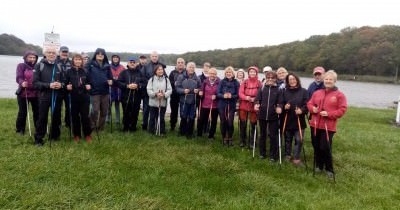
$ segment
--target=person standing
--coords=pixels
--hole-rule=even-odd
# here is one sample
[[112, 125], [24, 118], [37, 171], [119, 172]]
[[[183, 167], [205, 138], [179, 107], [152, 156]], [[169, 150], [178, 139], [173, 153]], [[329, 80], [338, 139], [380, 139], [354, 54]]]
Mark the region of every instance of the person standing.
[[140, 68], [135, 57], [129, 57], [128, 62], [127, 69], [122, 71], [119, 75], [117, 82], [118, 85], [121, 90], [122, 94], [123, 119], [123, 127], [122, 131], [125, 132], [129, 131], [134, 132], [137, 130], [137, 124], [140, 107], [142, 91], [144, 90], [146, 82], [144, 77], [140, 71]]
[[347, 109], [347, 101], [345, 95], [336, 87], [337, 75], [334, 70], [330, 70], [323, 75], [324, 89], [318, 90], [312, 94], [311, 98], [307, 103], [307, 107], [311, 114], [311, 118], [309, 124], [314, 126], [312, 131], [315, 137], [312, 141], [312, 143], [314, 150], [314, 164], [316, 172], [322, 171], [325, 168], [328, 178], [333, 179], [334, 177], [334, 173], [332, 157], [332, 145], [333, 137], [337, 130], [336, 127], [338, 119], [344, 115]]
[[[262, 85], [258, 78], [258, 67], [254, 66], [248, 67], [248, 79], [247, 79], [241, 83], [239, 91], [239, 96], [240, 102], [239, 107], [240, 143], [240, 147], [244, 147], [246, 144], [250, 148], [252, 148], [254, 139], [254, 133], [256, 129], [257, 119], [257, 114], [254, 108], [254, 101], [257, 95], [259, 89]], [[251, 127], [249, 136], [246, 135], [247, 131], [247, 122], [250, 121], [250, 127]], [[246, 143], [246, 137], [250, 138], [249, 139], [248, 143]]]
[[195, 73], [195, 62], [188, 62], [186, 71], [183, 74], [179, 76], [176, 82], [176, 90], [179, 95], [180, 93], [180, 115], [181, 119], [180, 124], [180, 130], [179, 135], [186, 135], [187, 138], [190, 139], [193, 137], [193, 133], [194, 125], [196, 114], [196, 101], [197, 95], [201, 86], [200, 80]]
[[200, 74], [199, 78], [202, 84], [206, 79], [207, 79], [209, 70], [211, 66], [212, 65], [208, 62], [205, 62], [203, 65], [203, 69], [201, 75]]
[[185, 60], [182, 58], [178, 58], [176, 62], [176, 66], [174, 70], [170, 72], [169, 77], [169, 79], [171, 83], [172, 89], [172, 93], [170, 97], [170, 107], [171, 111], [170, 116], [170, 129], [172, 132], [175, 128], [177, 123], [179, 106], [180, 96], [177, 92], [176, 90], [175, 83], [180, 75], [181, 75], [186, 71], [185, 68]]
[[164, 136], [166, 135], [165, 126], [165, 115], [167, 103], [167, 99], [169, 98], [172, 93], [172, 89], [171, 84], [166, 74], [163, 66], [159, 64], [159, 65], [155, 66], [154, 76], [148, 81], [147, 88], [147, 93], [149, 96], [150, 115], [149, 126], [149, 132], [153, 134]]
[[[56, 60], [56, 65], [57, 63], [60, 67], [61, 66], [63, 76], [66, 77], [67, 72], [71, 67], [71, 61], [69, 58], [69, 48], [66, 46], [61, 46], [60, 48], [59, 55]], [[69, 101], [66, 89], [63, 89], [64, 92], [61, 94], [60, 95], [63, 99], [65, 109], [64, 116], [64, 120], [65, 126], [69, 128], [70, 126], [70, 117]]]
[[307, 107], [308, 95], [306, 89], [302, 88], [299, 77], [293, 73], [289, 73], [286, 78], [286, 82], [287, 86], [283, 93], [283, 101], [285, 114], [284, 121], [283, 130], [285, 137], [285, 155], [287, 160], [291, 160], [293, 137], [295, 141], [294, 145], [293, 158], [293, 164], [297, 165], [301, 164], [300, 156], [302, 147], [304, 140], [304, 131], [307, 126], [306, 125], [305, 117], [308, 111]]
[[307, 88], [309, 98], [311, 98], [312, 94], [316, 91], [320, 89], [324, 89], [325, 88], [324, 86], [323, 77], [322, 79], [324, 72], [325, 74], [325, 70], [323, 67], [319, 66], [316, 66], [313, 71], [314, 81], [309, 85], [308, 90]]
[[260, 131], [261, 135], [260, 134], [259, 142], [260, 158], [265, 160], [266, 156], [266, 142], [268, 136], [270, 140], [269, 158], [271, 162], [278, 160], [279, 150], [278, 145], [278, 124], [279, 116], [282, 111], [281, 104], [282, 106], [282, 95], [279, 89], [276, 84], [277, 76], [275, 72], [271, 71], [267, 71], [265, 74], [265, 82], [262, 88], [259, 89], [255, 101], [255, 110], [258, 111], [258, 118]]
[[85, 69], [87, 70], [89, 82], [91, 85], [90, 95], [91, 95], [92, 110], [90, 119], [91, 121], [91, 129], [103, 130], [105, 125], [105, 119], [107, 115], [108, 110], [110, 101], [109, 100], [109, 89], [113, 82], [112, 74], [108, 60], [105, 50], [101, 48], [97, 48], [91, 60], [87, 64]]
[[67, 71], [66, 78], [67, 90], [69, 91], [67, 97], [69, 98], [70, 104], [67, 105], [71, 107], [71, 113], [74, 142], [78, 143], [82, 136], [82, 129], [83, 131], [83, 135], [87, 143], [91, 143], [92, 140], [91, 135], [92, 131], [90, 125], [89, 113], [90, 97], [88, 92], [92, 88], [88, 82], [87, 73], [83, 68], [83, 58], [80, 54], [76, 54], [72, 57], [71, 68]]
[[220, 127], [221, 133], [223, 140], [223, 145], [233, 146], [233, 142], [234, 122], [233, 124], [234, 118], [234, 114], [236, 110], [236, 103], [238, 98], [239, 92], [239, 82], [234, 79], [234, 70], [232, 66], [225, 67], [224, 73], [225, 77], [221, 81], [218, 86], [217, 94], [218, 104], [218, 108], [220, 119]]
[[283, 67], [279, 67], [276, 72], [277, 74], [277, 86], [278, 86], [280, 90], [284, 90], [286, 88], [286, 84], [285, 81], [288, 74], [288, 71]]
[[16, 120], [16, 132], [21, 135], [24, 135], [25, 131], [26, 123], [26, 119], [28, 112], [28, 105], [30, 103], [33, 114], [33, 124], [36, 129], [36, 123], [38, 119], [38, 96], [37, 92], [33, 86], [33, 77], [34, 67], [38, 60], [38, 54], [34, 51], [27, 51], [24, 53], [23, 60], [24, 62], [17, 65], [16, 71], [16, 81], [18, 84], [17, 98], [18, 106], [18, 112]]
[[147, 57], [144, 55], [140, 55], [139, 57], [139, 61], [138, 68], [141, 69], [147, 64]]
[[35, 65], [34, 70], [33, 83], [34, 87], [39, 93], [39, 114], [37, 124], [37, 128], [35, 134], [35, 145], [39, 146], [43, 146], [44, 142], [43, 139], [46, 133], [46, 129], [47, 125], [49, 107], [51, 112], [51, 119], [49, 137], [49, 141], [54, 140], [58, 140], [61, 133], [60, 129], [61, 119], [61, 113], [62, 93], [65, 86], [65, 78], [63, 78], [62, 70], [60, 65], [56, 64], [56, 60], [57, 50], [54, 48], [47, 48], [44, 52], [45, 58]]
[[120, 57], [117, 55], [112, 55], [111, 60], [111, 65], [110, 65], [113, 78], [113, 84], [111, 87], [110, 104], [108, 112], [106, 119], [106, 122], [112, 121], [111, 117], [112, 117], [112, 106], [114, 103], [115, 109], [115, 123], [119, 124], [120, 122], [120, 112], [121, 94], [121, 90], [118, 86], [116, 82], [118, 79], [119, 75], [125, 68], [124, 66], [120, 64]]
[[[197, 126], [197, 136], [201, 137], [203, 133], [203, 128], [209, 127], [208, 138], [213, 140], [215, 134], [218, 116], [217, 102], [217, 98], [216, 98], [218, 87], [220, 80], [217, 76], [217, 69], [212, 67], [208, 72], [208, 77], [202, 84], [201, 89], [199, 92], [200, 100], [202, 100], [200, 110], [200, 114]], [[210, 123], [210, 126], [207, 125]]]
[[[163, 68], [166, 68], [166, 65], [159, 62], [159, 56], [157, 52], [155, 51], [153, 51], [150, 56], [150, 62], [143, 66], [143, 67], [141, 70], [142, 73], [145, 77], [147, 81], [154, 75], [154, 72], [155, 66], [159, 64], [163, 66]], [[142, 98], [143, 100], [143, 115], [142, 120], [143, 120], [142, 124], [142, 128], [143, 130], [147, 130], [149, 114], [149, 97], [146, 91], [144, 91], [143, 94]]]

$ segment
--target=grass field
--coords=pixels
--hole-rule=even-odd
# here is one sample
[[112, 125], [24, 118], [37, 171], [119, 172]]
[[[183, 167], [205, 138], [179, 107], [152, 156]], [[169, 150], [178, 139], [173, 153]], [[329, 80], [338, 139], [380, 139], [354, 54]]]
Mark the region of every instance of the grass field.
[[127, 134], [114, 131], [111, 135], [108, 131], [101, 133], [101, 143], [95, 137], [92, 144], [68, 142], [68, 130], [63, 130], [62, 140], [53, 144], [51, 149], [47, 143], [43, 148], [34, 147], [28, 136], [19, 136], [15, 134], [16, 100], [8, 99], [0, 99], [1, 112], [0, 139], [0, 209], [7, 209], [398, 209], [400, 205], [400, 129], [390, 124], [395, 116], [395, 111], [357, 108], [350, 108], [343, 119], [339, 123], [338, 132], [335, 136], [333, 146], [334, 165], [336, 172], [336, 183], [328, 180], [325, 174], [312, 175], [312, 149], [308, 129], [305, 148], [308, 159], [309, 172], [285, 162], [282, 166], [257, 158], [253, 159], [249, 150], [238, 147], [237, 137], [235, 147], [223, 147], [219, 140], [211, 142], [205, 139], [188, 140], [176, 136], [176, 132], [168, 133], [166, 138], [158, 138], [141, 131], [131, 134]]

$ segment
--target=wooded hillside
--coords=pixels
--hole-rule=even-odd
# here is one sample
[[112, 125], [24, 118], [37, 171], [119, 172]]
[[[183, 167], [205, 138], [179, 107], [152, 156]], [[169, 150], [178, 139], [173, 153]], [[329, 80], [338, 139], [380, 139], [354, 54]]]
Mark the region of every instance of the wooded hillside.
[[34, 45], [30, 44], [27, 44], [22, 40], [13, 35], [5, 34], [1, 34], [0, 37], [0, 54], [3, 55], [23, 55], [23, 53], [27, 50], [35, 50], [37, 53], [42, 54], [42, 48], [39, 46]]

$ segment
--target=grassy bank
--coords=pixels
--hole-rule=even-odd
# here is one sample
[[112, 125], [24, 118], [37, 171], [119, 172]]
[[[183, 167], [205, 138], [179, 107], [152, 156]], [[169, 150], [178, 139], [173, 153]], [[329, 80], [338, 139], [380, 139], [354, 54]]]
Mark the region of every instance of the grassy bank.
[[[213, 142], [203, 139], [192, 140], [176, 137], [176, 133], [168, 133], [168, 138], [159, 139], [141, 131], [131, 134], [102, 132], [100, 144], [96, 139], [91, 145], [84, 143], [76, 144], [63, 140], [69, 135], [65, 129], [61, 141], [54, 144], [51, 149], [47, 143], [43, 148], [34, 147], [28, 137], [17, 136], [14, 132], [15, 117], [17, 110], [15, 100], [1, 99], [0, 173], [0, 209], [7, 209], [55, 209], [233, 209], [396, 209], [400, 204], [400, 167], [398, 159], [400, 148], [399, 138], [400, 130], [389, 123], [395, 116], [394, 110], [385, 110], [350, 108], [345, 116], [339, 123], [339, 131], [334, 139], [333, 152], [336, 171], [336, 184], [327, 180], [325, 174], [319, 174], [313, 177], [311, 170], [307, 173], [304, 168], [297, 168], [288, 163], [282, 165], [252, 158], [250, 150], [243, 150], [236, 145], [232, 148], [223, 147], [219, 141]], [[307, 132], [305, 149], [307, 153], [309, 169], [311, 168], [312, 146]]]

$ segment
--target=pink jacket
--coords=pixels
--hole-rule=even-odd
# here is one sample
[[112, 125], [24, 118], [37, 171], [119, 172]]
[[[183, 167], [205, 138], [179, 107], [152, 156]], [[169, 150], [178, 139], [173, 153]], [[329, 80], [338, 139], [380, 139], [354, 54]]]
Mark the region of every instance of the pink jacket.
[[239, 108], [241, 110], [255, 112], [254, 109], [254, 103], [250, 102], [246, 100], [246, 97], [249, 96], [252, 98], [256, 98], [258, 91], [259, 88], [263, 86], [262, 85], [260, 81], [258, 80], [258, 76], [255, 77], [246, 79], [244, 82], [241, 83], [239, 91], [239, 97], [240, 101]]
[[212, 95], [217, 95], [218, 86], [220, 82], [220, 79], [217, 77], [214, 83], [212, 85], [208, 77], [203, 83], [201, 89], [203, 92], [202, 104], [202, 108], [205, 108], [210, 109], [208, 108], [216, 109], [217, 107], [217, 100], [216, 98], [213, 102], [212, 97]]
[[[325, 89], [321, 89], [313, 93], [312, 97], [307, 103], [307, 107], [312, 117], [309, 122], [310, 126], [315, 128], [321, 129], [325, 129], [325, 124], [329, 131], [336, 132], [336, 128], [337, 120], [344, 115], [347, 109], [347, 101], [345, 95], [340, 91], [336, 88], [329, 90]], [[328, 115], [327, 117], [323, 117], [318, 114], [313, 114], [313, 106], [318, 107], [318, 113], [322, 111], [327, 111]]]

